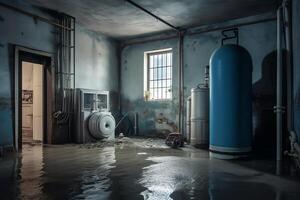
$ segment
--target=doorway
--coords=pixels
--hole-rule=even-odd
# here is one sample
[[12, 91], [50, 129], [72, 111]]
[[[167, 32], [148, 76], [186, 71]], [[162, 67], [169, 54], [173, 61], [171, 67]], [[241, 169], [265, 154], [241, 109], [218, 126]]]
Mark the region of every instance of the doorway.
[[22, 127], [22, 144], [27, 143], [27, 144], [36, 143], [43, 143], [44, 128], [43, 119], [44, 118], [43, 114], [44, 110], [43, 105], [44, 81], [44, 66], [41, 64], [29, 62], [21, 61], [22, 75], [22, 102], [21, 106], [22, 114], [22, 121], [21, 119]]
[[15, 150], [17, 151], [21, 148], [23, 144], [42, 144], [51, 143], [52, 133], [52, 111], [54, 99], [53, 97], [54, 89], [53, 85], [54, 81], [53, 78], [54, 70], [52, 64], [52, 58], [51, 54], [44, 52], [21, 47], [16, 47], [15, 50], [15, 121]]

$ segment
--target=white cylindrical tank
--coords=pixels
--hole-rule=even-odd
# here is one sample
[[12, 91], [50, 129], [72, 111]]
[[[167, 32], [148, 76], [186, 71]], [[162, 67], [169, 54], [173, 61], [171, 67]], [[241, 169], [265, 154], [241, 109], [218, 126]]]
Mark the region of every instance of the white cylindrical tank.
[[198, 87], [192, 89], [191, 92], [191, 144], [201, 148], [207, 147], [208, 146], [209, 138], [209, 125], [208, 121], [209, 117], [209, 90], [208, 86], [198, 85]]
[[187, 100], [186, 115], [186, 138], [188, 143], [190, 143], [191, 127], [191, 97], [188, 97]]
[[96, 139], [100, 139], [109, 138], [107, 139], [113, 138], [113, 137], [115, 133], [115, 126], [116, 126], [114, 117], [108, 112], [94, 112], [90, 117], [88, 121], [88, 128], [91, 135]]

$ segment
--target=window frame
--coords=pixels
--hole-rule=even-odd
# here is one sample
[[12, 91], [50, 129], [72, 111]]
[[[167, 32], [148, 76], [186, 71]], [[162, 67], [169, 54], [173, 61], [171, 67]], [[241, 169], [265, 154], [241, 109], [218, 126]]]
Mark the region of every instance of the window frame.
[[[171, 101], [173, 98], [173, 52], [172, 48], [169, 48], [165, 49], [161, 49], [152, 51], [144, 52], [144, 100], [147, 101]], [[171, 78], [166, 78], [162, 79], [162, 81], [166, 81], [170, 80], [171, 81], [171, 85], [169, 89], [171, 94], [170, 93], [170, 97], [160, 98], [151, 98], [150, 91], [150, 56], [151, 56], [167, 54], [171, 52], [171, 56], [170, 60], [171, 64], [170, 67], [167, 66], [157, 67], [154, 68], [165, 68], [166, 70], [169, 68], [170, 68], [171, 72]], [[167, 86], [165, 87], [161, 86], [163, 87], [160, 88], [162, 92], [163, 90], [163, 89], [167, 88]], [[154, 81], [160, 81], [158, 80], [151, 80]], [[158, 87], [157, 90], [159, 90]]]

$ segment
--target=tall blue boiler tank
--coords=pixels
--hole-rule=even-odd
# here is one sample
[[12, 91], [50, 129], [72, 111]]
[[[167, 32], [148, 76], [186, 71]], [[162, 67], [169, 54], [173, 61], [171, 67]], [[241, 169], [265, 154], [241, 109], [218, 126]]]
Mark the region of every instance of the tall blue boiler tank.
[[214, 51], [210, 59], [210, 126], [210, 156], [221, 159], [232, 159], [247, 156], [252, 149], [252, 105], [251, 101], [252, 85], [252, 62], [251, 57], [247, 50], [239, 45], [225, 45]]

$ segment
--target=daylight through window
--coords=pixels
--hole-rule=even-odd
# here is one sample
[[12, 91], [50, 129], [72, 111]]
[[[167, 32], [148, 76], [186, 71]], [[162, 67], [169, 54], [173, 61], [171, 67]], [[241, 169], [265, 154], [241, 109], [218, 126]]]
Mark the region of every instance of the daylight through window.
[[172, 97], [172, 52], [173, 51], [170, 50], [166, 51], [162, 51], [150, 53], [147, 53], [147, 64], [148, 74], [147, 72], [148, 78], [148, 86], [149, 100], [164, 100], [171, 99]]

